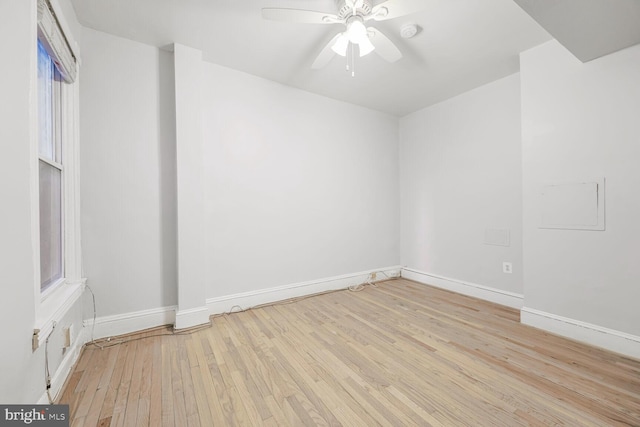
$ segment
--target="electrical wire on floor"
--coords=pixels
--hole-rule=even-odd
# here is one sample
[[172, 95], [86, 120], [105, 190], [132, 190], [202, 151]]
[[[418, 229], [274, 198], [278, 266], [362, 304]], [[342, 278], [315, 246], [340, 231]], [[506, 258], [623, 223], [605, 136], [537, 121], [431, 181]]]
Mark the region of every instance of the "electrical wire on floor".
[[374, 281], [368, 280], [369, 281], [352, 286], [348, 287], [347, 289], [352, 292], [358, 292], [363, 290], [368, 286], [377, 287], [377, 285]]
[[[364, 290], [366, 286], [377, 287], [377, 281], [372, 277], [373, 273], [368, 276], [366, 281], [357, 285], [351, 286], [346, 289], [353, 292], [358, 292]], [[399, 278], [399, 276], [389, 276], [385, 271], [375, 272], [375, 274], [379, 273], [385, 276], [385, 279], [379, 281], [395, 280]]]
[[[128, 338], [124, 336], [114, 339], [110, 337], [98, 340], [94, 340], [94, 332], [96, 316], [96, 309], [95, 296], [87, 284], [92, 295], [93, 305], [93, 322], [91, 336], [91, 340], [86, 345], [92, 345], [102, 350], [108, 348], [136, 341], [157, 337], [187, 335], [212, 327], [213, 325], [212, 319], [266, 307], [286, 305], [294, 303], [311, 298], [327, 294], [346, 291], [351, 292], [358, 292], [363, 290], [368, 286], [378, 288], [377, 282], [399, 279], [399, 275], [390, 276], [383, 271], [378, 271], [386, 278], [378, 281], [373, 279], [372, 274], [369, 274], [365, 282], [345, 288], [335, 289], [274, 302], [265, 303], [245, 308], [238, 305], [232, 306], [229, 311], [211, 315], [209, 323], [179, 330], [174, 329], [165, 333], [150, 334], [142, 336]], [[135, 332], [136, 335], [141, 332]]]
[[55, 330], [57, 323], [54, 321], [52, 324], [52, 329], [48, 335], [45, 341], [45, 377], [46, 393], [50, 404], [54, 404], [54, 400], [50, 394], [51, 384], [51, 377], [49, 368], [48, 353], [48, 346], [49, 340]]
[[[92, 340], [85, 345], [92, 345], [102, 350], [108, 348], [131, 342], [138, 341], [151, 338], [169, 336], [189, 335], [198, 331], [210, 328], [212, 325], [210, 321], [208, 324], [200, 325], [190, 328], [186, 328], [178, 330], [169, 331], [165, 333], [149, 334], [142, 336], [127, 338], [127, 336], [123, 336], [119, 338], [115, 338], [110, 337], [98, 340]], [[153, 329], [166, 328], [166, 326], [163, 326]], [[136, 336], [141, 332], [135, 332]]]
[[85, 284], [86, 289], [88, 289], [91, 294], [93, 303], [93, 319], [91, 333], [90, 338], [90, 342], [94, 342], [94, 334], [96, 319], [96, 306], [95, 295], [89, 285]]

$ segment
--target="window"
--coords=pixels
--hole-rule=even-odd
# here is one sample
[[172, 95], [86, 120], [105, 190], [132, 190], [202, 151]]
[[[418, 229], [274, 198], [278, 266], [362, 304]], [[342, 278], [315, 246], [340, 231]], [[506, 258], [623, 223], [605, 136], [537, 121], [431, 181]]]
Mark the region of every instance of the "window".
[[41, 278], [40, 289], [42, 293], [52, 289], [61, 282], [64, 276], [63, 205], [63, 159], [61, 135], [62, 121], [62, 109], [60, 105], [62, 79], [52, 59], [40, 41], [38, 41], [38, 127], [39, 189], [40, 249], [40, 270]]
[[37, 36], [34, 35], [33, 54], [37, 68], [32, 84], [35, 89], [32, 100], [34, 117], [33, 137], [31, 141], [32, 161], [32, 188], [37, 190], [33, 193], [32, 230], [34, 236], [39, 236], [39, 244], [34, 246], [34, 256], [39, 262], [39, 278], [33, 282], [35, 312], [33, 346], [34, 350], [45, 341], [55, 326], [80, 298], [84, 289], [81, 266], [80, 231], [79, 174], [78, 170], [79, 156], [78, 102], [79, 92], [77, 77], [79, 70], [77, 60], [79, 52], [78, 46], [71, 37], [67, 24], [57, 2], [46, 0], [37, 0]]

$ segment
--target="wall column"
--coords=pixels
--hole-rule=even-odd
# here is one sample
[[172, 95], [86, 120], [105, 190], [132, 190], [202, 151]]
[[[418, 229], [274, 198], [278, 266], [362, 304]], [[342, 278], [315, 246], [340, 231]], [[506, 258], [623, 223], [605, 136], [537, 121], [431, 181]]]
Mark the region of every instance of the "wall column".
[[204, 223], [204, 192], [201, 120], [202, 64], [202, 55], [201, 51], [175, 43], [174, 49], [175, 87], [176, 129], [177, 189], [178, 293], [178, 305], [176, 316], [175, 329], [182, 329], [209, 322], [209, 313], [206, 305]]

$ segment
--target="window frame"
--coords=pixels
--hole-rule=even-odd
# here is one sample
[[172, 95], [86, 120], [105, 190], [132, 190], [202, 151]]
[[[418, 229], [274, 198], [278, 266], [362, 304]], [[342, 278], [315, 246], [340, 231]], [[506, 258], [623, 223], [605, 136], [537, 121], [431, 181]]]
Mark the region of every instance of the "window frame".
[[[79, 163], [79, 76], [80, 60], [78, 45], [71, 37], [71, 33], [57, 0], [47, 0], [76, 60], [77, 77], [71, 84], [61, 81], [58, 87], [59, 102], [55, 103], [55, 113], [58, 117], [59, 128], [53, 132], [60, 138], [61, 160], [59, 165], [40, 155], [39, 146], [38, 97], [37, 53], [39, 36], [38, 31], [33, 31], [32, 55], [33, 61], [31, 83], [33, 90], [31, 108], [32, 120], [31, 155], [32, 221], [32, 236], [34, 260], [34, 274], [33, 291], [35, 312], [33, 350], [42, 345], [52, 330], [55, 322], [59, 321], [78, 300], [84, 291], [86, 279], [82, 278], [80, 234], [80, 186]], [[41, 291], [40, 256], [39, 171], [41, 159], [55, 167], [61, 166], [62, 242], [62, 278]]]

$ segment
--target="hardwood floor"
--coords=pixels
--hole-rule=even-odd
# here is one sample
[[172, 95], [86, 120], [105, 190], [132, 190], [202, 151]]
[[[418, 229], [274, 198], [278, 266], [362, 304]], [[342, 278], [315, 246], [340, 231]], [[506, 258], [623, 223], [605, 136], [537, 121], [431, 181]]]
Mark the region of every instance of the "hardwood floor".
[[172, 334], [170, 329], [162, 328], [102, 343], [105, 349], [87, 345], [58, 402], [70, 404], [72, 426], [236, 426], [341, 426], [494, 426], [549, 425], [586, 426], [640, 425], [640, 361], [567, 340], [520, 324], [516, 310], [400, 279], [356, 292], [341, 291], [211, 319], [213, 326], [187, 334]]

